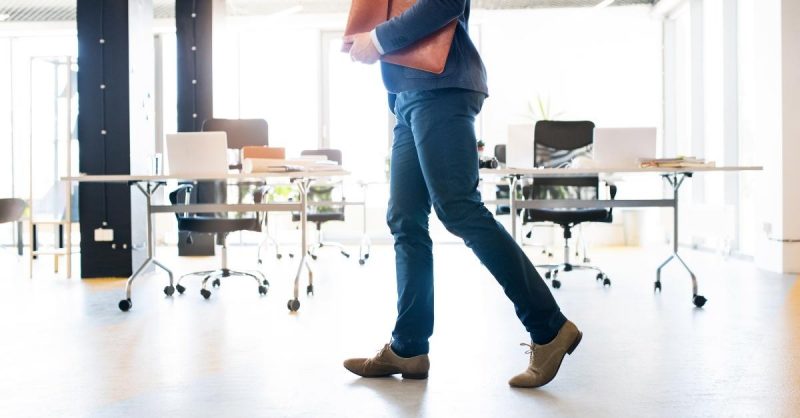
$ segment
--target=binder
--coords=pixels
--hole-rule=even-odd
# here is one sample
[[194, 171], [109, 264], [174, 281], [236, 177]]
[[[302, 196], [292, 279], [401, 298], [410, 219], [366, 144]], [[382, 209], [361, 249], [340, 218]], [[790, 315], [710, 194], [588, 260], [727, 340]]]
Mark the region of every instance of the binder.
[[[457, 19], [454, 20], [430, 35], [404, 49], [381, 56], [381, 60], [386, 62], [437, 74], [441, 74], [444, 70], [456, 29]], [[392, 18], [401, 14], [416, 3], [416, 0], [352, 0], [351, 7], [345, 32], [346, 36], [358, 33], [369, 32], [378, 25]], [[349, 52], [352, 43], [345, 43], [342, 48], [343, 52]]]

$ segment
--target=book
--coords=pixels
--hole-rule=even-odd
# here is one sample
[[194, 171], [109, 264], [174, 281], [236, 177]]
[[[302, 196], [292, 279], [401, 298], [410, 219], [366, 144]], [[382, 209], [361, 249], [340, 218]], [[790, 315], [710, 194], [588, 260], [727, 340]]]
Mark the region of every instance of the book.
[[651, 158], [638, 160], [641, 168], [682, 168], [705, 167], [715, 167], [715, 162], [711, 161], [706, 161], [705, 159], [688, 156], [680, 156], [672, 158], [667, 158], [655, 159]]

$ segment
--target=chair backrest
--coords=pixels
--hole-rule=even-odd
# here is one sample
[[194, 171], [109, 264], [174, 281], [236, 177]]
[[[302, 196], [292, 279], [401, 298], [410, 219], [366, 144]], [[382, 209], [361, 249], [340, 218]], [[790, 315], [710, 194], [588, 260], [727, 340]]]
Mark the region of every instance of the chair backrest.
[[[587, 121], [540, 121], [536, 123], [535, 132], [534, 162], [535, 167], [552, 168], [568, 167], [573, 160], [578, 157], [592, 157], [594, 123]], [[534, 180], [533, 186], [528, 188], [525, 198], [548, 199], [598, 199], [599, 180], [597, 176], [542, 178]]]
[[203, 122], [202, 131], [216, 131], [227, 132], [228, 148], [233, 149], [240, 149], [245, 146], [268, 146], [268, 125], [266, 121], [262, 119], [210, 119]]
[[320, 149], [316, 150], [305, 150], [300, 153], [304, 156], [307, 155], [322, 155], [326, 156], [328, 160], [332, 161], [336, 161], [339, 166], [343, 165], [342, 164], [342, 154], [341, 150], [335, 149]]
[[24, 200], [16, 198], [7, 198], [5, 199], [0, 199], [0, 223], [14, 222], [19, 221], [22, 217], [27, 205]]
[[506, 163], [506, 145], [504, 144], [499, 144], [495, 146], [494, 151], [495, 158], [501, 163], [504, 164]]

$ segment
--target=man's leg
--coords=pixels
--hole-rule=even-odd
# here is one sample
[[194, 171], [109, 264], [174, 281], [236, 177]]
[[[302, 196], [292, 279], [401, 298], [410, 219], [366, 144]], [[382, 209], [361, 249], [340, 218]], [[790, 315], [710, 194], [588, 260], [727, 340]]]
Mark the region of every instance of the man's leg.
[[514, 304], [517, 314], [536, 344], [544, 344], [553, 339], [566, 321], [546, 284], [517, 243], [484, 206], [477, 188], [479, 179], [478, 162], [474, 124], [475, 117], [480, 111], [484, 97], [481, 93], [449, 89], [429, 92], [403, 93], [398, 98], [398, 110], [410, 123], [424, 179], [431, 196], [434, 209], [448, 230], [463, 239], [502, 286], [506, 294]]
[[394, 132], [392, 151], [390, 179], [390, 197], [387, 215], [387, 222], [395, 239], [396, 273], [398, 300], [397, 304], [398, 316], [393, 333], [392, 350], [402, 357], [410, 357], [428, 353], [428, 340], [433, 331], [433, 304], [434, 306], [432, 243], [429, 235], [428, 224], [431, 207], [431, 202], [428, 190], [424, 181], [411, 129], [402, 119], [398, 119]]

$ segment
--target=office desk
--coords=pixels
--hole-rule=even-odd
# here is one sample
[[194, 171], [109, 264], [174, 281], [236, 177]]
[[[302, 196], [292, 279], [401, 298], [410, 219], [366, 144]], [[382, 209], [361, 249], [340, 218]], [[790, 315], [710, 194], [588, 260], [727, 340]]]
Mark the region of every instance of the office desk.
[[[158, 213], [192, 213], [296, 211], [301, 213], [301, 255], [294, 283], [293, 298], [286, 303], [290, 311], [296, 311], [300, 308], [299, 295], [299, 278], [305, 266], [308, 274], [308, 290], [313, 284], [313, 274], [307, 258], [307, 194], [309, 185], [314, 179], [330, 177], [341, 177], [350, 174], [343, 170], [332, 170], [330, 171], [299, 171], [293, 172], [236, 174], [184, 177], [165, 175], [83, 175], [71, 177], [63, 177], [62, 180], [69, 183], [125, 183], [138, 189], [145, 197], [147, 207], [146, 234], [147, 259], [126, 281], [126, 299], [121, 300], [119, 306], [124, 311], [128, 310], [132, 304], [132, 285], [135, 280], [148, 266], [153, 265], [165, 271], [169, 277], [169, 285], [164, 288], [164, 293], [170, 297], [175, 291], [172, 271], [155, 258], [155, 242], [152, 224], [152, 215]], [[240, 182], [264, 182], [275, 179], [287, 179], [298, 188], [300, 195], [300, 202], [272, 203], [217, 204], [155, 205], [151, 202], [153, 194], [168, 181], [225, 181], [234, 184]]]
[[[698, 292], [698, 284], [696, 276], [679, 254], [679, 235], [678, 220], [679, 190], [684, 181], [695, 174], [721, 172], [761, 171], [763, 167], [731, 166], [727, 167], [664, 168], [547, 168], [517, 169], [513, 168], [495, 169], [481, 169], [481, 175], [491, 175], [507, 177], [509, 185], [509, 203], [511, 215], [512, 235], [517, 240], [517, 209], [542, 208], [550, 209], [557, 208], [565, 209], [627, 207], [660, 207], [673, 209], [673, 243], [672, 254], [656, 269], [655, 291], [660, 291], [662, 286], [660, 278], [662, 269], [674, 259], [677, 259], [690, 275], [692, 281], [693, 291], [692, 301], [695, 306], [703, 307], [708, 300]], [[661, 176], [672, 189], [672, 198], [642, 200], [517, 200], [515, 191], [521, 178], [541, 178], [612, 175], [613, 174], [648, 174]], [[484, 203], [496, 203], [491, 200]]]

